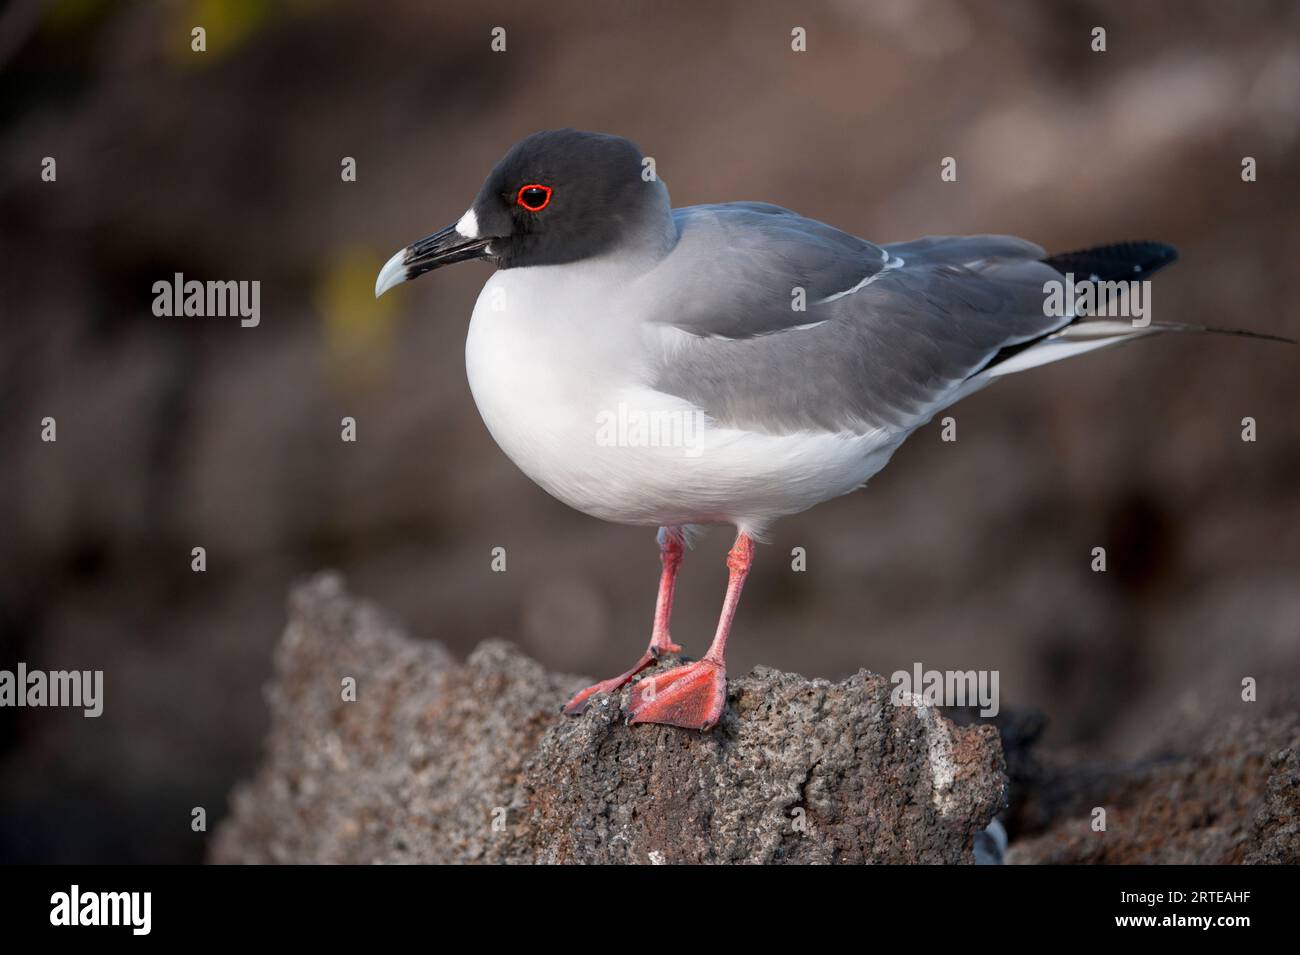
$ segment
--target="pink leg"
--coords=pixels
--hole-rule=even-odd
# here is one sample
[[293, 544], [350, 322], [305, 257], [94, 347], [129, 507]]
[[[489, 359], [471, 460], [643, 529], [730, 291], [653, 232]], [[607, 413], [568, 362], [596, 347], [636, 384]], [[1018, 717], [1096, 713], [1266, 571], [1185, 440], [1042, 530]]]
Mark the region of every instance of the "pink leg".
[[564, 713], [578, 715], [585, 711], [591, 698], [597, 694], [614, 692], [631, 681], [637, 674], [652, 664], [664, 653], [678, 653], [682, 648], [672, 641], [669, 628], [676, 577], [684, 552], [684, 541], [679, 529], [670, 527], [660, 528], [658, 537], [662, 570], [650, 643], [644, 654], [630, 670], [612, 679], [600, 682], [579, 692], [564, 706]]
[[677, 572], [684, 555], [684, 540], [679, 529], [664, 527], [658, 531], [662, 569], [650, 644], [650, 650], [656, 658], [661, 654], [680, 652], [682, 648], [672, 641], [669, 630]]
[[745, 580], [752, 564], [754, 548], [753, 539], [741, 532], [728, 555], [729, 582], [717, 630], [711, 646], [703, 659], [642, 679], [634, 688], [631, 706], [631, 723], [650, 722], [706, 731], [716, 725], [722, 715], [726, 703], [725, 649]]

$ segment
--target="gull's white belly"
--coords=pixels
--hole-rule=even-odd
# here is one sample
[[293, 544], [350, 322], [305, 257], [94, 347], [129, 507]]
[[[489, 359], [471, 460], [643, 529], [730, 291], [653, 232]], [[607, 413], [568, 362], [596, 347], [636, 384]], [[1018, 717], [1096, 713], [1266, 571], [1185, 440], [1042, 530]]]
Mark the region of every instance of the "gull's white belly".
[[652, 525], [727, 523], [758, 534], [773, 520], [850, 491], [881, 468], [904, 437], [904, 433], [766, 435], [713, 425], [699, 408], [647, 386], [646, 359], [662, 346], [655, 329], [647, 329], [619, 314], [617, 292], [593, 286], [591, 296], [563, 274], [567, 266], [498, 271], [486, 285], [476, 304], [466, 344], [466, 372], [477, 407], [494, 440], [521, 470], [556, 498], [587, 514], [613, 522]]

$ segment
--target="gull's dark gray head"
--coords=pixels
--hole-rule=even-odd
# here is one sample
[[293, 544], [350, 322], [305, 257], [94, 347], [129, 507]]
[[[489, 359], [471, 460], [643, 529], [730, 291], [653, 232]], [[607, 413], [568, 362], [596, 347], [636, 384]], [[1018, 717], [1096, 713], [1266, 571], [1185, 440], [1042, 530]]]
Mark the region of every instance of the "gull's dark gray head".
[[376, 297], [393, 286], [446, 264], [478, 258], [492, 260], [501, 268], [564, 264], [603, 254], [626, 242], [663, 241], [673, 225], [666, 190], [656, 177], [644, 175], [643, 156], [636, 145], [622, 137], [565, 129], [534, 133], [516, 144], [491, 171], [466, 214], [455, 224], [402, 249], [382, 268], [376, 283]]

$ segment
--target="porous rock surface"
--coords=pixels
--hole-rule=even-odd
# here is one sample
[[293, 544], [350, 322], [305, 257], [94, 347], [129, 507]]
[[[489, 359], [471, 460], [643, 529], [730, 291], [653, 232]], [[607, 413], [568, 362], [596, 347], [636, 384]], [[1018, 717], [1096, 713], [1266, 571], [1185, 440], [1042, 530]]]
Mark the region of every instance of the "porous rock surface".
[[[1071, 760], [1052, 752], [1022, 758], [1013, 741], [1004, 738], [1012, 765], [1012, 842], [1006, 862], [1034, 864], [1300, 864], [1300, 693], [1291, 692], [1266, 712], [1263, 703], [1241, 704], [1235, 711], [1195, 720], [1155, 754], [1127, 763]], [[1104, 828], [1097, 825], [1098, 809], [1105, 809]]]
[[[760, 668], [730, 681], [727, 713], [710, 734], [654, 725], [625, 725], [628, 691], [597, 702], [580, 718], [563, 717], [559, 708], [587, 679], [553, 674], [502, 641], [484, 642], [462, 665], [437, 642], [412, 640], [374, 608], [349, 596], [338, 576], [323, 574], [298, 587], [290, 598], [290, 622], [277, 652], [269, 698], [272, 720], [264, 762], [253, 780], [236, 788], [229, 817], [214, 836], [209, 858], [220, 863], [408, 862], [687, 863], [971, 862], [973, 840], [1004, 804], [1006, 780], [997, 730], [990, 726], [956, 727], [933, 708], [893, 705], [888, 679], [863, 671], [838, 684]], [[355, 701], [344, 700], [348, 677], [355, 680]]]

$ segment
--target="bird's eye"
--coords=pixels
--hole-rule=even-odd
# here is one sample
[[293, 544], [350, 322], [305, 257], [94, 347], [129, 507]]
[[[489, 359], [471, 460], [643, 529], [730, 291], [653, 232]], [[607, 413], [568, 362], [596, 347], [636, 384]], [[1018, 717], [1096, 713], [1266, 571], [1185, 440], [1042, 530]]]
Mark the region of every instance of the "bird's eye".
[[518, 205], [531, 212], [539, 212], [549, 204], [552, 194], [551, 187], [538, 184], [528, 184], [520, 188], [516, 201]]

